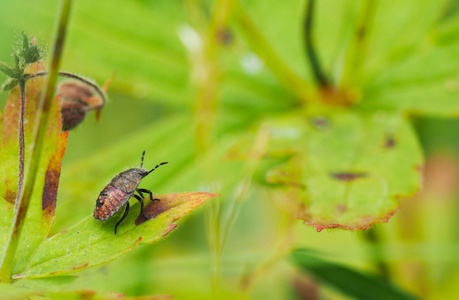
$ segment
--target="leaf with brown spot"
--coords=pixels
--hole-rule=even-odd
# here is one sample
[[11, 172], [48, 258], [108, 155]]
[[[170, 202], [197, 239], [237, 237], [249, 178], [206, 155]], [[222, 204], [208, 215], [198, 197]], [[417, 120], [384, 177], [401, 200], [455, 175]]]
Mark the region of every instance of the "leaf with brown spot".
[[113, 231], [115, 224], [119, 219], [122, 213], [121, 211], [106, 222], [102, 222], [93, 218], [92, 214], [81, 221], [71, 228], [52, 237], [42, 243], [36, 250], [30, 259], [27, 268], [20, 274], [15, 275], [14, 279], [25, 278], [32, 278], [62, 275], [78, 271], [84, 268], [96, 266], [110, 261], [132, 250], [140, 244], [151, 243], [159, 240], [176, 228], [175, 222], [208, 200], [220, 195], [202, 192], [204, 193], [184, 193], [160, 195], [155, 195], [160, 201], [151, 201], [146, 199], [145, 214], [152, 219], [147, 220], [139, 216], [140, 203], [132, 204], [130, 213], [119, 227], [116, 236]]
[[[28, 211], [24, 223], [24, 228], [19, 242], [18, 251], [14, 261], [13, 272], [20, 272], [26, 267], [28, 259], [34, 250], [47, 236], [53, 221], [55, 200], [60, 171], [60, 164], [65, 150], [66, 140], [66, 134], [61, 135], [62, 122], [60, 108], [60, 100], [57, 96], [52, 103], [51, 114], [41, 155], [35, 183]], [[0, 159], [2, 163], [0, 170], [0, 196], [10, 203], [14, 203], [17, 191], [18, 165], [18, 121], [20, 105], [20, 95], [19, 90], [16, 86], [10, 93], [0, 125]], [[25, 88], [25, 116], [24, 120], [25, 152], [25, 161], [29, 159], [28, 154], [36, 124], [37, 111], [44, 82], [43, 76], [27, 80]], [[35, 73], [43, 70], [43, 66], [37, 63], [27, 67], [26, 72]], [[47, 213], [43, 213], [43, 202], [45, 203]], [[11, 226], [12, 218], [8, 224]], [[4, 229], [9, 233], [10, 229]]]
[[54, 215], [57, 197], [57, 192], [59, 183], [59, 179], [61, 170], [61, 164], [65, 151], [67, 142], [68, 132], [64, 132], [59, 135], [54, 153], [46, 171], [42, 199], [42, 208], [44, 216], [45, 222], [53, 224], [52, 223], [54, 219]]
[[[304, 220], [306, 224], [316, 227], [318, 231], [326, 228], [365, 229], [377, 222], [387, 222], [397, 210], [399, 197], [414, 194], [419, 188], [422, 177], [417, 167], [423, 164], [423, 156], [415, 134], [408, 121], [401, 115], [381, 112], [373, 113], [352, 112], [343, 110], [333, 110], [329, 108], [322, 111], [307, 112], [305, 116], [271, 121], [266, 124], [273, 134], [272, 146], [277, 152], [280, 145], [285, 149], [293, 149], [297, 154], [291, 156], [287, 162], [270, 170], [266, 178], [268, 182], [281, 184], [298, 190], [297, 199], [301, 204], [297, 218]], [[315, 115], [327, 120], [326, 128], [318, 127], [310, 121]], [[392, 139], [397, 135], [397, 143], [389, 141], [388, 146], [388, 138]], [[288, 132], [297, 132], [293, 136]]]
[[354, 172], [332, 172], [330, 175], [338, 180], [350, 182], [363, 177], [367, 176], [369, 174], [364, 173]]

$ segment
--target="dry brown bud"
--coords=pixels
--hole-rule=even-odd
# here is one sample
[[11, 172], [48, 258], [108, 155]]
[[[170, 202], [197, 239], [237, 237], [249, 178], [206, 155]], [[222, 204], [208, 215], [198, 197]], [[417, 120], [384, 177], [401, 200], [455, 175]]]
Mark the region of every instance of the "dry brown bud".
[[73, 129], [76, 126], [83, 120], [86, 114], [85, 108], [80, 104], [78, 103], [72, 103], [68, 101], [64, 101], [66, 102], [62, 102], [61, 108], [62, 118], [62, 130], [65, 131]]
[[87, 112], [93, 110], [100, 110], [104, 103], [102, 98], [98, 95], [92, 87], [84, 83], [76, 81], [67, 81], [58, 85], [58, 92], [61, 96], [61, 108], [63, 124], [63, 131], [72, 129], [80, 123], [84, 118]]

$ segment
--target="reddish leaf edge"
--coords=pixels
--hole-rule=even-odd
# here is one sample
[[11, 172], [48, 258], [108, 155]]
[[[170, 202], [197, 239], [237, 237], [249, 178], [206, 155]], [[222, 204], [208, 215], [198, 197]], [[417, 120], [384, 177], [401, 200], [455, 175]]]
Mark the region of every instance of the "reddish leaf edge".
[[304, 220], [305, 225], [309, 225], [316, 228], [317, 232], [320, 232], [325, 229], [341, 229], [354, 231], [359, 230], [364, 230], [368, 229], [373, 225], [379, 223], [386, 223], [399, 211], [399, 207], [393, 210], [386, 213], [379, 217], [371, 216], [371, 215], [359, 217], [362, 219], [370, 220], [363, 224], [358, 224], [358, 222], [353, 223], [349, 224], [331, 223], [322, 222], [318, 221], [308, 221], [304, 219], [309, 217], [303, 204], [298, 211], [297, 215], [297, 219]]
[[305, 225], [309, 225], [316, 228], [317, 232], [320, 232], [325, 229], [341, 229], [354, 231], [359, 230], [365, 230], [371, 228], [372, 225], [380, 223], [386, 223], [400, 210], [400, 206], [399, 202], [405, 199], [412, 197], [416, 197], [422, 191], [422, 185], [418, 190], [410, 194], [401, 194], [393, 196], [397, 202], [397, 207], [379, 216], [369, 215], [359, 217], [361, 220], [365, 220], [365, 222], [357, 222], [345, 224], [335, 223], [330, 223], [312, 220], [313, 218], [307, 213], [305, 205], [301, 203], [298, 208], [296, 217], [300, 220], [303, 220]]
[[[423, 176], [424, 165], [413, 165], [414, 169], [420, 174], [420, 183], [418, 188], [414, 192], [405, 194], [396, 194], [389, 196], [397, 201], [397, 207], [378, 216], [372, 215], [362, 215], [359, 217], [361, 221], [341, 224], [342, 223], [336, 223], [332, 221], [328, 222], [325, 220], [318, 220], [310, 215], [307, 211], [305, 204], [300, 202], [297, 211], [296, 218], [304, 221], [304, 224], [312, 226], [316, 228], [317, 232], [320, 232], [325, 229], [337, 229], [352, 230], [352, 231], [369, 229], [373, 225], [379, 223], [386, 223], [398, 212], [400, 204], [398, 203], [403, 199], [416, 196], [423, 190]], [[266, 182], [268, 183], [281, 185], [289, 189], [299, 190], [307, 188], [303, 184], [296, 180], [293, 173], [284, 171], [278, 165], [278, 167], [271, 169], [281, 173], [284, 178], [276, 178], [268, 173], [266, 177]], [[354, 177], [353, 175], [352, 180], [360, 178], [361, 176]], [[342, 173], [346, 175], [348, 173]]]

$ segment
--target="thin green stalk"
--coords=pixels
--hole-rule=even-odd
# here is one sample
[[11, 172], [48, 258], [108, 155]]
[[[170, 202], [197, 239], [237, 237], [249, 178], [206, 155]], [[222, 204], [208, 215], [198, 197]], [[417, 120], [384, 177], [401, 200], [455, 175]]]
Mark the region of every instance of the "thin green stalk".
[[232, 200], [226, 212], [226, 218], [224, 218], [220, 204], [218, 204], [218, 211], [212, 211], [209, 218], [210, 234], [215, 234], [210, 236], [212, 259], [212, 294], [215, 299], [221, 298], [221, 269], [223, 250], [227, 241], [236, 219], [239, 213], [241, 201], [245, 199], [252, 182], [252, 178], [259, 161], [264, 154], [266, 149], [266, 144], [269, 138], [269, 133], [262, 128], [257, 136], [246, 167], [244, 179], [242, 179], [240, 187], [239, 185]]
[[[198, 88], [199, 90], [196, 101], [196, 118], [197, 124], [196, 133], [196, 140], [199, 152], [206, 154], [210, 144], [211, 136], [211, 129], [213, 126], [218, 94], [221, 84], [220, 67], [217, 58], [218, 51], [221, 46], [217, 38], [219, 31], [227, 27], [228, 18], [231, 13], [233, 0], [218, 0], [215, 5], [211, 20], [208, 27], [204, 47], [202, 53], [202, 65], [198, 66], [206, 70], [207, 75], [203, 81], [198, 82]], [[218, 298], [221, 288], [221, 257], [222, 253], [221, 232], [221, 222], [222, 210], [220, 201], [211, 202], [208, 218], [208, 238], [212, 259], [211, 263], [212, 267], [212, 280], [211, 285], [214, 298]], [[215, 178], [213, 169], [208, 161], [208, 155], [203, 160], [207, 169], [208, 179]]]
[[19, 196], [23, 188], [24, 174], [25, 150], [24, 126], [25, 104], [25, 79], [19, 80], [20, 94], [20, 112], [19, 119], [18, 134], [19, 150], [18, 185], [15, 204], [19, 202]]
[[195, 68], [200, 70], [204, 75], [198, 79], [197, 84], [198, 91], [195, 105], [196, 135], [196, 145], [199, 152], [205, 153], [209, 147], [211, 129], [213, 124], [221, 80], [221, 69], [217, 60], [217, 51], [219, 47], [217, 39], [217, 34], [221, 28], [226, 28], [228, 16], [229, 16], [232, 2], [232, 0], [220, 0], [216, 2], [216, 6], [206, 35], [204, 47], [195, 59], [196, 64]]
[[365, 231], [364, 234], [365, 238], [370, 245], [372, 245], [371, 254], [373, 260], [382, 278], [386, 280], [390, 280], [390, 269], [388, 265], [384, 260], [384, 252], [383, 247], [381, 242], [380, 233], [378, 232], [376, 226]]
[[272, 247], [273, 251], [263, 260], [256, 264], [253, 263], [254, 260], [249, 260], [248, 267], [245, 272], [242, 273], [240, 279], [240, 291], [249, 299], [251, 288], [256, 284], [255, 282], [267, 277], [275, 265], [284, 259], [291, 252], [294, 241], [294, 231], [293, 229], [296, 223], [297, 205], [293, 204], [290, 193], [281, 192], [277, 193], [273, 192], [268, 196], [273, 204], [274, 202], [280, 214], [280, 220], [277, 233], [275, 233], [276, 238]]
[[252, 184], [253, 176], [261, 160], [265, 154], [268, 142], [269, 142], [270, 136], [269, 132], [264, 128], [262, 127], [257, 134], [252, 148], [249, 154], [247, 165], [244, 172], [245, 175], [241, 182], [241, 185], [236, 188], [237, 189], [234, 198], [232, 205], [229, 209], [228, 213], [228, 217], [225, 221], [225, 226], [222, 232], [223, 248], [227, 242], [235, 221], [238, 215], [240, 210], [240, 206], [242, 202], [246, 197], [249, 191]]
[[312, 37], [313, 20], [315, 0], [309, 0], [308, 2], [304, 26], [304, 31], [307, 54], [309, 59], [313, 74], [317, 84], [322, 88], [327, 88], [331, 86], [330, 82], [323, 71], [313, 44]]
[[32, 141], [32, 145], [30, 153], [30, 159], [28, 159], [26, 167], [26, 179], [24, 187], [18, 198], [19, 200], [16, 204], [16, 208], [11, 231], [6, 250], [1, 262], [0, 271], [0, 281], [5, 283], [11, 281], [11, 275], [14, 259], [23, 228], [35, 181], [41, 152], [45, 138], [46, 132], [50, 117], [54, 93], [57, 83], [58, 71], [63, 48], [64, 40], [67, 27], [72, 0], [62, 0], [60, 6], [59, 17], [57, 25], [57, 29], [52, 58], [49, 67], [50, 71], [45, 86], [45, 90], [39, 104], [38, 110], [37, 121]]
[[202, 24], [202, 16], [201, 12], [200, 1], [192, 0], [186, 0], [185, 3], [185, 9], [187, 13], [191, 26], [196, 27], [194, 28], [199, 28], [198, 26]]
[[254, 52], [263, 60], [282, 84], [294, 92], [299, 97], [302, 102], [311, 102], [314, 98], [314, 89], [310, 84], [301, 78], [286, 66], [286, 65], [274, 51], [265, 38], [255, 25], [249, 16], [237, 1], [235, 1], [235, 8], [234, 12], [235, 20], [238, 25], [239, 29], [246, 38], [246, 40], [249, 44]]
[[355, 29], [348, 51], [345, 61], [343, 74], [340, 83], [340, 88], [355, 87], [360, 83], [363, 64], [365, 61], [367, 55], [369, 42], [369, 34], [371, 31], [376, 13], [379, 0], [363, 0], [358, 13]]

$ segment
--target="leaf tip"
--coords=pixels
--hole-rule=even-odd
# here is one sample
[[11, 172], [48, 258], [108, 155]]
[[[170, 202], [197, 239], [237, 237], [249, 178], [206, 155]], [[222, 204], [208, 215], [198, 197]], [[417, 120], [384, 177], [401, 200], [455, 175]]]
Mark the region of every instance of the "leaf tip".
[[25, 276], [21, 273], [19, 274], [13, 275], [12, 278], [14, 280], [25, 278]]
[[171, 223], [173, 224], [169, 224], [169, 225], [163, 233], [161, 237], [165, 237], [166, 236], [171, 232], [177, 227], [177, 224]]

